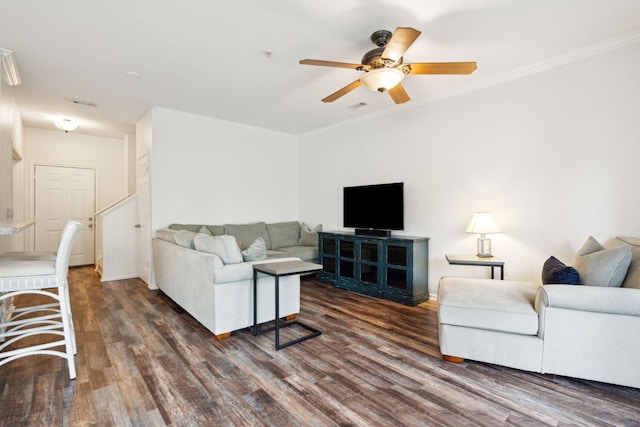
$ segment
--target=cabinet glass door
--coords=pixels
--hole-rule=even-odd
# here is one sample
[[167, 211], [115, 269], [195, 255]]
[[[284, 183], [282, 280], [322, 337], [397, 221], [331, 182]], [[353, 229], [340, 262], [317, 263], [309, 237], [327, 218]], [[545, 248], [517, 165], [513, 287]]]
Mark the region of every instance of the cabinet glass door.
[[408, 287], [408, 283], [410, 283], [408, 275], [409, 274], [408, 270], [404, 269], [399, 269], [387, 267], [387, 286], [393, 288], [406, 290]]
[[320, 241], [320, 250], [322, 261], [323, 271], [332, 274], [336, 274], [336, 259], [335, 261], [337, 244], [335, 238], [322, 237]]
[[338, 240], [339, 271], [338, 275], [342, 278], [355, 279], [355, 242], [351, 240]]
[[379, 247], [378, 242], [368, 242], [364, 241], [359, 244], [360, 275], [359, 276], [361, 281], [373, 285], [378, 286], [379, 282], [379, 275], [378, 277], [379, 269], [378, 267], [379, 263]]
[[391, 265], [407, 267], [409, 258], [408, 255], [408, 246], [403, 246], [393, 245], [389, 244], [387, 247], [387, 264]]
[[328, 273], [335, 274], [336, 272], [336, 267], [335, 258], [323, 257], [322, 261], [323, 271]]
[[408, 268], [411, 255], [410, 246], [405, 244], [395, 244], [389, 243], [386, 247], [386, 275], [387, 287], [398, 289], [406, 290], [411, 282], [410, 271]]

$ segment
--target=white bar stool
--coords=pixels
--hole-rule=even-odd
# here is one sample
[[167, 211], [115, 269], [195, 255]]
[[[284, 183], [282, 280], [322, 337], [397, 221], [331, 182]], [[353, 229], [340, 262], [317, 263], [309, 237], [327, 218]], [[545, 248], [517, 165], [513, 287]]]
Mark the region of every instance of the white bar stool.
[[[41, 354], [57, 356], [67, 360], [70, 379], [75, 379], [76, 375], [75, 363], [76, 345], [69, 294], [68, 277], [69, 263], [72, 247], [80, 232], [81, 224], [76, 221], [68, 221], [62, 233], [57, 253], [49, 252], [9, 252], [0, 255], [0, 303], [4, 306], [0, 312], [0, 366], [22, 357]], [[13, 297], [25, 294], [38, 294], [52, 298], [55, 302], [19, 308], [6, 307]], [[39, 335], [58, 335], [63, 338], [56, 341], [19, 347], [21, 339]], [[45, 289], [57, 288], [57, 293]], [[63, 349], [53, 350], [62, 345]]]

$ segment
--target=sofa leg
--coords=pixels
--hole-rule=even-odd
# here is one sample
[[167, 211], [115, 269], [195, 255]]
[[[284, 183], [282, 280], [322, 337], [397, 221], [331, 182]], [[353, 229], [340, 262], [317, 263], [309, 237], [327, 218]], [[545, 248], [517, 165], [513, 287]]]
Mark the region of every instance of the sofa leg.
[[293, 313], [295, 314], [291, 314], [285, 317], [285, 320], [288, 321], [295, 320], [297, 318], [297, 314]]
[[221, 340], [230, 337], [231, 333], [232, 332], [229, 332], [225, 333], [214, 335], [217, 340]]
[[464, 362], [464, 358], [457, 357], [455, 356], [443, 355], [443, 359], [448, 362], [455, 363], [462, 363]]

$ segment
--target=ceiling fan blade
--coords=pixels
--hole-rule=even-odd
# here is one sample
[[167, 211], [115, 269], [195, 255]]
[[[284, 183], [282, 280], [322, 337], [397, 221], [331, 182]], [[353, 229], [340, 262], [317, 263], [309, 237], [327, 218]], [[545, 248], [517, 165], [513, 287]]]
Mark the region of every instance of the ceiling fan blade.
[[304, 59], [299, 61], [300, 64], [321, 66], [334, 67], [345, 68], [356, 69], [367, 68], [364, 65], [331, 61], [318, 60], [308, 59]]
[[387, 91], [395, 103], [398, 104], [404, 103], [410, 100], [410, 98], [401, 83], [398, 83], [397, 85]]
[[449, 63], [421, 63], [407, 64], [410, 68], [409, 74], [470, 74], [477, 69], [476, 62], [453, 62]]
[[345, 95], [355, 89], [359, 87], [361, 84], [360, 80], [357, 80], [328, 96], [321, 100], [324, 102], [332, 102], [341, 97]]
[[383, 52], [380, 58], [391, 60], [395, 62], [399, 60], [416, 39], [420, 36], [421, 32], [412, 28], [398, 27], [391, 38], [387, 43]]

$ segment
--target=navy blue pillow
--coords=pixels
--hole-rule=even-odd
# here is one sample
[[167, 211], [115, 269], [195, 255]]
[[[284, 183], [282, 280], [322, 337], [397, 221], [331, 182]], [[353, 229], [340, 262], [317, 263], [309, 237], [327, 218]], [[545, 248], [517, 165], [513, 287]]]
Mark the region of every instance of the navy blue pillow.
[[567, 266], [559, 260], [553, 256], [544, 262], [542, 273], [542, 280], [543, 284], [559, 284], [580, 285], [580, 279], [578, 271], [574, 268], [570, 266]]

